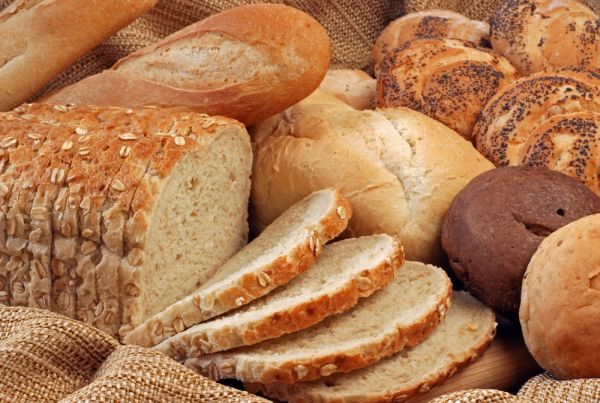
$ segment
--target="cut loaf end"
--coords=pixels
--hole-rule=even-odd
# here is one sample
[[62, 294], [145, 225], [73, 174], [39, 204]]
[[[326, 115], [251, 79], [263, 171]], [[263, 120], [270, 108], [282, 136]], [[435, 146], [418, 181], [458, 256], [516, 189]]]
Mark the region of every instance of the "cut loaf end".
[[[323, 245], [341, 233], [346, 227], [351, 214], [350, 203], [335, 189], [324, 189], [311, 194], [287, 210], [249, 244], [230, 259], [215, 272], [213, 276], [196, 289], [182, 291], [180, 300], [148, 319], [125, 338], [126, 343], [136, 344], [146, 347], [154, 346], [168, 338], [192, 326], [221, 314], [240, 307], [268, 293], [306, 271], [313, 263], [322, 250]], [[153, 237], [157, 242], [161, 237]], [[165, 279], [157, 279], [158, 284]]]
[[246, 385], [247, 390], [256, 393], [260, 392], [271, 398], [293, 403], [354, 403], [397, 402], [403, 401], [416, 394], [426, 392], [452, 375], [463, 366], [477, 358], [486, 348], [494, 337], [496, 325], [494, 313], [466, 293], [460, 292], [454, 294], [451, 306], [446, 317], [432, 335], [416, 346], [379, 362], [372, 366], [346, 374], [337, 374], [319, 381], [298, 383], [293, 385], [277, 383], [263, 385], [255, 383]]
[[239, 250], [247, 242], [247, 196], [249, 192], [249, 183], [251, 160], [247, 139], [241, 137], [237, 129], [223, 129], [221, 134], [208, 144], [205, 149], [189, 153], [175, 164], [161, 191], [160, 195], [148, 219], [147, 239], [144, 262], [140, 274], [140, 315], [133, 318], [132, 326], [137, 326], [145, 319], [161, 311], [174, 302], [183, 298], [201, 285], [228, 259], [232, 252]]

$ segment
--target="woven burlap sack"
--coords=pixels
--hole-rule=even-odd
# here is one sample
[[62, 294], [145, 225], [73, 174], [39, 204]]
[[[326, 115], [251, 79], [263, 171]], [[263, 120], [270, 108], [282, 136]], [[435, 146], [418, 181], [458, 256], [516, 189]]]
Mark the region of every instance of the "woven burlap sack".
[[116, 340], [99, 330], [58, 314], [36, 309], [15, 307], [0, 307], [0, 401], [5, 402], [118, 402], [208, 402], [259, 403], [268, 401], [216, 383], [205, 378], [158, 352], [134, 346], [120, 346]]

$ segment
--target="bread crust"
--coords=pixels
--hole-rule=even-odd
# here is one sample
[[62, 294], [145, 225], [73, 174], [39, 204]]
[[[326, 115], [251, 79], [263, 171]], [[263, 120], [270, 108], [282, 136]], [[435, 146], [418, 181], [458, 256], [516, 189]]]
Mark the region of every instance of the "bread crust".
[[417, 39], [391, 51], [382, 62], [378, 77], [377, 96], [377, 107], [384, 108], [405, 106], [423, 113], [443, 123], [460, 134], [468, 140], [472, 140], [472, 132], [478, 116], [486, 103], [496, 92], [517, 78], [516, 70], [507, 59], [483, 48], [474, 48], [472, 44], [454, 39]]
[[344, 283], [340, 282], [339, 287], [332, 293], [317, 295], [307, 295], [305, 300], [300, 301], [293, 306], [282, 306], [280, 310], [251, 321], [244, 321], [243, 327], [229, 326], [218, 328], [201, 329], [197, 326], [191, 328], [160, 343], [155, 349], [163, 352], [178, 360], [190, 358], [242, 346], [256, 344], [262, 341], [275, 338], [307, 328], [330, 316], [347, 310], [355, 306], [359, 299], [367, 297], [393, 280], [397, 268], [401, 267], [404, 261], [403, 249], [397, 237], [390, 254], [380, 264], [365, 269]]
[[[287, 283], [293, 278], [306, 271], [313, 263], [321, 251], [324, 244], [338, 235], [345, 229], [352, 212], [351, 204], [337, 191], [333, 191], [334, 199], [330, 209], [316, 222], [307, 229], [304, 238], [284, 254], [266, 263], [256, 271], [220, 281], [205, 289], [200, 289], [145, 321], [125, 337], [125, 342], [146, 347], [155, 346], [173, 334], [164, 333], [165, 328], [173, 329], [176, 334], [178, 327], [182, 330], [248, 303], [266, 294], [277, 287]], [[264, 287], [261, 283], [261, 272], [269, 276], [269, 281]], [[175, 322], [182, 322], [179, 327]]]
[[375, 100], [376, 80], [362, 70], [342, 69], [330, 69], [319, 86], [319, 90], [333, 95], [350, 106], [358, 110], [371, 109], [375, 108]]
[[491, 40], [493, 49], [508, 58], [523, 76], [542, 71], [550, 71], [570, 66], [598, 67], [600, 63], [600, 17], [589, 8], [577, 0], [507, 0], [491, 18]]
[[[171, 106], [184, 106], [193, 110], [214, 115], [230, 116], [248, 125], [258, 122], [298, 102], [316, 89], [326, 73], [331, 56], [330, 41], [324, 29], [316, 20], [304, 13], [288, 6], [276, 4], [260, 4], [236, 7], [214, 15], [181, 30], [155, 44], [133, 53], [117, 62], [112, 69], [85, 79], [44, 99], [51, 103], [135, 107], [146, 105]], [[246, 44], [265, 55], [270, 66], [274, 66], [274, 71], [256, 75], [252, 78], [244, 80], [231, 76], [230, 70], [223, 66], [223, 72], [230, 78], [228, 83], [214, 88], [210, 87], [214, 80], [203, 78], [202, 71], [195, 72], [197, 80], [177, 86], [149, 79], [146, 70], [149, 65], [142, 67], [146, 55], [157, 54], [171, 45], [195, 39], [201, 46], [204, 34], [216, 34], [225, 37], [232, 43]], [[246, 71], [268, 67], [247, 65]], [[170, 66], [175, 75], [180, 66]], [[136, 67], [130, 69], [133, 63]]]
[[557, 230], [543, 241], [530, 261], [523, 283], [519, 316], [525, 342], [529, 350], [539, 365], [560, 379], [591, 378], [600, 377], [600, 350], [596, 348], [600, 335], [598, 324], [600, 320], [600, 268], [598, 264], [600, 260], [600, 214], [594, 214], [577, 220]]
[[[347, 372], [368, 366], [407, 347], [415, 346], [431, 334], [443, 318], [449, 306], [452, 293], [451, 281], [446, 277], [444, 288], [440, 292], [436, 304], [420, 318], [416, 321], [409, 324], [397, 325], [393, 333], [384, 334], [360, 346], [355, 346], [350, 349], [341, 348], [337, 351], [299, 359], [281, 359], [276, 356], [259, 357], [260, 345], [255, 347], [257, 354], [236, 356], [236, 351], [216, 353], [185, 360], [184, 364], [215, 380], [233, 378], [246, 382], [275, 383], [291, 384], [301, 381], [307, 381], [319, 379], [337, 372]], [[299, 376], [298, 366], [303, 369]]]
[[373, 60], [377, 71], [386, 54], [396, 48], [401, 47], [411, 40], [426, 38], [457, 39], [473, 43], [478, 46], [489, 47], [490, 27], [486, 22], [470, 19], [462, 14], [447, 10], [435, 9], [420, 11], [407, 14], [391, 22], [382, 32], [377, 39], [373, 48]]
[[[0, 76], [0, 111], [10, 110], [35, 94], [57, 75], [101, 42], [139, 16], [151, 9], [157, 0], [111, 0], [99, 2], [92, 2], [85, 0], [68, 0], [36, 2], [17, 0], [0, 14], [0, 37], [4, 38], [0, 45], [0, 59], [9, 61], [4, 67]], [[56, 24], [68, 15], [68, 23]], [[48, 59], [48, 54], [54, 55]]]

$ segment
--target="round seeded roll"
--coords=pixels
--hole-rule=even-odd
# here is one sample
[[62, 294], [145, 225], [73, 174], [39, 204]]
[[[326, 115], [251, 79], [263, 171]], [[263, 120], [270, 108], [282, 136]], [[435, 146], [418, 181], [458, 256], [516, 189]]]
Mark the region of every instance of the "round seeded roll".
[[600, 195], [600, 189], [598, 181], [598, 150], [600, 138], [600, 86], [600, 75], [598, 71], [587, 71], [583, 69], [570, 69], [556, 73], [540, 73], [522, 79], [502, 90], [491, 99], [481, 113], [473, 133], [477, 149], [497, 166], [516, 165], [542, 166], [559, 171], [576, 178], [587, 185], [596, 193]]
[[446, 216], [442, 229], [442, 245], [448, 256], [452, 270], [470, 292], [488, 306], [512, 319], [517, 319], [518, 313], [522, 278], [532, 256], [543, 239], [551, 233], [569, 223], [587, 215], [600, 213], [600, 198], [579, 182], [563, 174], [543, 168], [533, 167], [505, 167], [486, 172], [473, 179], [455, 198]]
[[392, 51], [385, 57], [378, 76], [377, 105], [382, 108], [404, 106], [421, 112], [443, 123], [456, 131], [468, 140], [472, 140], [472, 131], [480, 112], [487, 101], [499, 90], [513, 81], [517, 76], [515, 68], [504, 58], [482, 48], [474, 48], [467, 42], [450, 39], [418, 39]]
[[399, 47], [412, 40], [424, 38], [444, 38], [465, 40], [481, 46], [490, 47], [490, 26], [486, 22], [470, 19], [462, 14], [447, 10], [431, 9], [407, 14], [391, 22], [382, 32], [376, 41], [373, 50], [373, 56], [376, 72], [386, 52], [394, 48]]
[[526, 345], [540, 366], [561, 378], [600, 378], [600, 293], [600, 215], [596, 214], [578, 220], [556, 231], [543, 241], [531, 260], [524, 278], [521, 297], [520, 320]]
[[522, 75], [576, 65], [595, 67], [600, 66], [600, 18], [589, 8], [576, 0], [507, 0], [504, 4], [491, 18], [491, 41], [493, 49], [508, 58]]

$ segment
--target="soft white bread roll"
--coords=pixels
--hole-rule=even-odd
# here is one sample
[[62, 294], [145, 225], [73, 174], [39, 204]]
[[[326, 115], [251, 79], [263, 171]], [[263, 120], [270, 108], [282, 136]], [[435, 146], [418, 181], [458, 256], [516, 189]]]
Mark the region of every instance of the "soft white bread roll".
[[506, 0], [504, 4], [491, 18], [491, 40], [493, 49], [508, 58], [522, 75], [543, 71], [548, 71], [567, 66], [600, 67], [600, 17], [589, 8], [577, 0]]
[[330, 69], [327, 73], [320, 86], [319, 89], [335, 96], [349, 105], [358, 110], [371, 109], [375, 108], [375, 98], [376, 80], [362, 70], [342, 69]]
[[0, 91], [0, 111], [10, 110], [34, 95], [60, 73], [105, 39], [154, 6], [158, 0], [106, 0], [100, 1], [78, 0], [63, 0], [59, 1], [45, 0], [16, 0], [0, 13]]
[[596, 193], [600, 195], [600, 186], [598, 178], [598, 162], [600, 137], [600, 76], [597, 71], [586, 71], [582, 69], [570, 69], [555, 73], [539, 73], [522, 79], [504, 88], [490, 100], [481, 113], [473, 133], [478, 150], [497, 166], [517, 165], [544, 166], [564, 173], [580, 180]]
[[245, 244], [247, 237], [247, 213], [252, 155], [248, 135], [241, 123], [223, 118], [213, 118], [187, 111], [173, 111], [150, 108], [138, 110], [37, 105], [33, 104], [0, 115], [2, 138], [0, 185], [3, 212], [0, 216], [1, 256], [6, 265], [0, 264], [0, 277], [7, 268], [9, 304], [29, 305], [53, 310], [93, 325], [115, 336], [124, 335], [147, 318], [187, 295], [214, 274], [225, 261]]
[[392, 50], [384, 59], [378, 75], [377, 106], [384, 108], [403, 106], [419, 111], [443, 123], [460, 134], [468, 140], [472, 140], [472, 131], [479, 114], [486, 102], [499, 90], [514, 80], [517, 76], [515, 68], [504, 58], [482, 48], [474, 48], [464, 41], [449, 39], [419, 39], [405, 44], [403, 47]]
[[312, 17], [294, 8], [277, 4], [259, 4], [232, 8], [191, 25], [154, 44], [123, 58], [109, 70], [87, 78], [44, 99], [50, 103], [133, 107], [145, 105], [182, 106], [204, 113], [231, 117], [249, 125], [270, 117], [306, 97], [318, 87], [328, 68], [331, 56], [330, 41], [325, 29]]
[[402, 46], [406, 43], [415, 39], [430, 38], [439, 38], [458, 39], [471, 42], [477, 45], [489, 47], [490, 26], [485, 22], [470, 19], [459, 13], [447, 10], [431, 9], [407, 14], [391, 22], [378, 37], [373, 48], [373, 56], [376, 72], [385, 54], [395, 48]]
[[255, 127], [252, 134], [255, 159], [251, 200], [254, 224], [260, 230], [270, 223], [287, 208], [314, 190], [335, 186], [351, 201], [354, 212], [345, 235], [356, 236], [378, 233], [399, 234], [408, 259], [429, 262], [441, 262], [440, 234], [442, 221], [453, 198], [473, 177], [494, 167], [466, 141], [450, 129], [424, 115], [406, 108], [390, 109], [379, 111], [357, 111], [330, 95], [318, 91], [297, 105]]
[[582, 218], [558, 230], [543, 240], [530, 262], [523, 282], [520, 311], [520, 321], [526, 345], [539, 365], [560, 378], [600, 378], [600, 284], [600, 215], [597, 214]]

